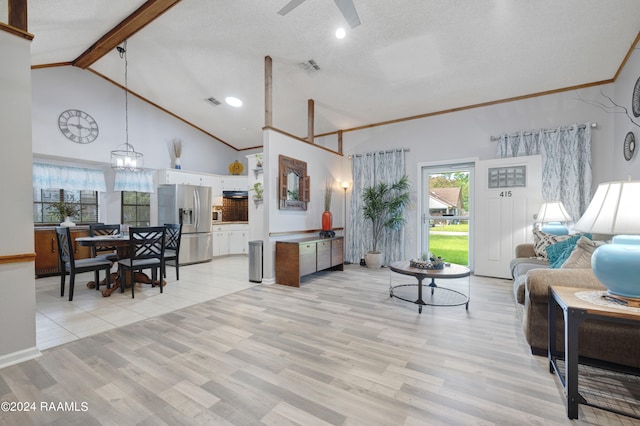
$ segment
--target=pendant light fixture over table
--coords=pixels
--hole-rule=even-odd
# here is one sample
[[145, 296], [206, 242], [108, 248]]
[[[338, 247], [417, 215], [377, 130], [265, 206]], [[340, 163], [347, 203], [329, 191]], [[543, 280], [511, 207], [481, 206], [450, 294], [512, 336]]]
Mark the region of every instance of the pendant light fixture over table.
[[119, 46], [116, 48], [121, 58], [124, 58], [125, 64], [125, 139], [125, 143], [117, 146], [116, 149], [111, 151], [111, 168], [124, 171], [139, 171], [143, 169], [143, 154], [135, 151], [134, 147], [129, 143], [128, 132], [128, 67], [126, 50], [127, 52], [127, 40], [125, 40], [123, 47]]

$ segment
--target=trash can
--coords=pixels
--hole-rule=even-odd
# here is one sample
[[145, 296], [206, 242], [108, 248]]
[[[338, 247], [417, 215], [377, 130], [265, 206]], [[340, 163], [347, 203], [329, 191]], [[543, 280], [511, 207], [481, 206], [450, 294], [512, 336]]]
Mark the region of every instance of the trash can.
[[263, 275], [263, 240], [255, 240], [253, 241], [249, 241], [249, 281], [254, 282], [261, 283]]

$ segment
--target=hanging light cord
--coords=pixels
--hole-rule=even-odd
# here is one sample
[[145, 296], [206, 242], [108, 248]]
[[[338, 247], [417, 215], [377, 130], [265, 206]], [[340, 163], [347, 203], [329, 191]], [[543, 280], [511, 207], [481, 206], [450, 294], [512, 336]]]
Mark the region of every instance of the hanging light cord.
[[125, 72], [124, 76], [125, 88], [125, 141], [126, 151], [129, 152], [130, 146], [128, 140], [128, 64], [126, 52], [127, 50], [127, 40], [125, 39], [122, 47], [120, 47], [117, 49], [121, 58], [124, 58], [125, 64]]

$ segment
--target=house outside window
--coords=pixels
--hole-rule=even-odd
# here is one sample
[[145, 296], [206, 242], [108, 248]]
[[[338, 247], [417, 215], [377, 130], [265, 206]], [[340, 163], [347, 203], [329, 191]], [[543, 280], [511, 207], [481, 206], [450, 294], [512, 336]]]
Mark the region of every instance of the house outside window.
[[126, 224], [132, 226], [150, 226], [150, 193], [129, 191], [122, 191], [121, 202], [121, 212], [122, 224]]

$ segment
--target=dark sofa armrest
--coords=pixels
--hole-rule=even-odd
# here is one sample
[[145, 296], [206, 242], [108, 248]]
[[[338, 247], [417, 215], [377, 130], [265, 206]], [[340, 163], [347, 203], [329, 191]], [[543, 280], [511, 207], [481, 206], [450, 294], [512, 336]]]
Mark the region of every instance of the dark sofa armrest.
[[528, 297], [532, 303], [538, 303], [547, 304], [549, 288], [551, 286], [580, 287], [579, 288], [598, 290], [607, 290], [598, 280], [591, 269], [586, 268], [584, 269], [535, 269], [531, 270], [527, 273], [526, 290]]

